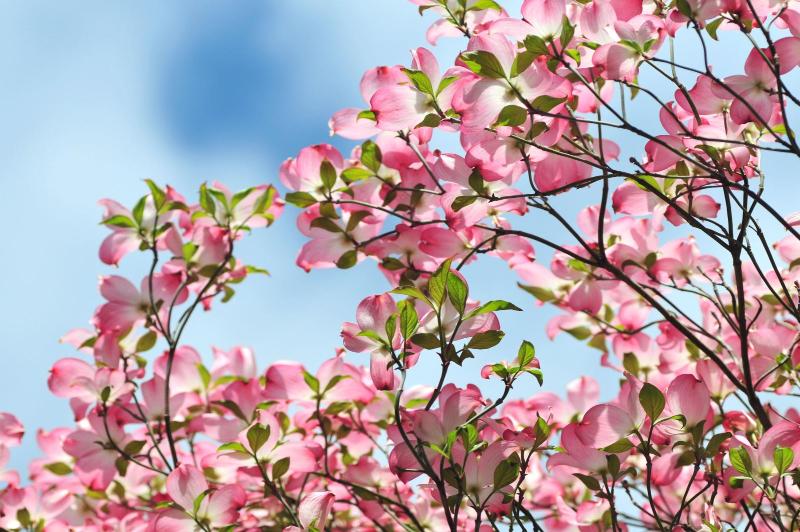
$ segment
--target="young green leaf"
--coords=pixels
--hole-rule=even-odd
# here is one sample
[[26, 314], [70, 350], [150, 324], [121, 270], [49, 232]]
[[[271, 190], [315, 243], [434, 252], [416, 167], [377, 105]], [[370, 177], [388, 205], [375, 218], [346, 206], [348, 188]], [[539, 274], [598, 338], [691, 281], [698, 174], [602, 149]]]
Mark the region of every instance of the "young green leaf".
[[358, 259], [357, 252], [354, 250], [349, 250], [341, 255], [337, 261], [336, 266], [341, 269], [348, 269], [352, 267], [356, 264]]
[[331, 191], [337, 179], [337, 175], [336, 170], [331, 162], [327, 160], [323, 160], [320, 166], [320, 175], [323, 185], [326, 190]]
[[416, 333], [418, 326], [418, 315], [412, 301], [410, 300], [403, 300], [398, 303], [398, 312], [400, 319], [401, 336], [402, 335], [404, 339], [409, 339]]
[[479, 333], [472, 337], [466, 346], [471, 349], [488, 349], [498, 344], [502, 339], [504, 335], [504, 331], [495, 330], [491, 330]]
[[458, 312], [462, 315], [464, 314], [468, 297], [468, 287], [462, 278], [454, 273], [450, 273], [447, 278], [447, 291], [450, 301]]
[[382, 161], [382, 154], [380, 148], [372, 141], [368, 140], [362, 144], [361, 153], [361, 161], [364, 166], [376, 173], [380, 168]]
[[[493, 489], [498, 490], [509, 485], [518, 478], [520, 467], [519, 461], [513, 458], [508, 458], [499, 463], [495, 469], [493, 475]], [[512, 455], [514, 458], [516, 455]]]
[[285, 199], [287, 202], [300, 208], [305, 208], [314, 204], [317, 203], [317, 199], [309, 193], [300, 191], [301, 192], [291, 192], [286, 194]]
[[749, 454], [744, 447], [736, 447], [729, 450], [729, 457], [731, 464], [738, 473], [750, 477], [752, 468], [752, 462]]
[[461, 58], [465, 65], [473, 72], [482, 76], [497, 79], [505, 78], [505, 74], [502, 66], [497, 58], [490, 52], [482, 50], [473, 50], [461, 54]]
[[450, 274], [451, 259], [446, 259], [431, 277], [428, 282], [428, 291], [432, 300], [439, 305], [444, 301], [447, 285], [447, 279]]
[[283, 457], [275, 462], [272, 467], [271, 475], [273, 480], [281, 478], [284, 475], [289, 471], [290, 463], [290, 457]]
[[661, 391], [655, 386], [646, 382], [643, 385], [639, 393], [639, 402], [643, 409], [650, 419], [654, 422], [658, 419], [658, 417], [662, 412], [665, 406], [665, 398]]
[[526, 340], [523, 340], [518, 351], [517, 358], [518, 362], [520, 366], [525, 367], [533, 361], [535, 357], [535, 348], [532, 343]]
[[270, 427], [256, 423], [248, 429], [246, 436], [250, 449], [254, 454], [265, 444], [269, 437], [270, 433]]
[[430, 80], [424, 72], [417, 70], [412, 70], [404, 68], [403, 71], [418, 91], [419, 91], [427, 95], [434, 96], [434, 90]]
[[774, 463], [779, 475], [783, 475], [791, 466], [794, 459], [794, 453], [792, 449], [787, 447], [776, 446], [773, 455]]
[[501, 109], [494, 127], [501, 126], [518, 126], [523, 124], [527, 118], [527, 111], [522, 107], [513, 104], [505, 106]]
[[430, 333], [419, 333], [413, 335], [410, 339], [411, 342], [417, 345], [426, 349], [435, 349], [440, 347], [440, 341], [438, 336], [434, 334]]
[[474, 203], [478, 199], [478, 196], [458, 196], [452, 201], [451, 208], [454, 212], [458, 212], [464, 208]]

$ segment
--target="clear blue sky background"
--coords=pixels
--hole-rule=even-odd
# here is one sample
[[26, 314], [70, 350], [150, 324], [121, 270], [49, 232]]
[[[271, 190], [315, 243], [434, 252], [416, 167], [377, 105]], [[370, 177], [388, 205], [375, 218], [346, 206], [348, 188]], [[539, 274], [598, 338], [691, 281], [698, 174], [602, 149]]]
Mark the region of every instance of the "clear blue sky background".
[[[403, 0], [294, 0], [286, 2], [223, 1], [110, 3], [93, 0], [79, 10], [65, 4], [32, 0], [4, 6], [0, 13], [0, 70], [3, 74], [0, 103], [0, 180], [4, 237], [0, 275], [3, 298], [0, 304], [0, 409], [16, 412], [29, 431], [22, 449], [15, 452], [12, 464], [20, 468], [36, 454], [34, 430], [71, 423], [67, 402], [49, 395], [46, 384], [48, 370], [58, 358], [75, 354], [56, 340], [71, 328], [85, 326], [99, 301], [97, 276], [114, 272], [97, 261], [97, 248], [107, 231], [98, 226], [101, 211], [95, 201], [109, 196], [131, 204], [145, 191], [141, 179], [149, 177], [191, 194], [203, 180], [218, 179], [236, 188], [277, 180], [277, 167], [305, 145], [327, 141], [327, 118], [338, 108], [361, 104], [357, 84], [364, 69], [380, 64], [408, 63], [408, 49], [422, 45], [430, 18], [420, 19], [413, 5]], [[211, 344], [224, 348], [239, 344], [254, 347], [261, 365], [280, 359], [296, 359], [313, 368], [338, 347], [340, 323], [352, 319], [356, 305], [364, 296], [387, 289], [383, 278], [370, 262], [348, 271], [316, 271], [308, 275], [293, 264], [303, 240], [293, 225], [297, 210], [290, 208], [274, 228], [254, 234], [241, 248], [242, 258], [271, 270], [272, 278], [250, 278], [232, 302], [194, 320], [185, 339], [208, 356]], [[543, 329], [552, 311], [538, 309], [501, 262], [488, 259], [468, 272], [476, 298], [506, 298], [533, 312], [503, 317], [510, 337], [483, 360], [471, 361], [455, 378], [474, 380], [483, 362], [513, 357], [520, 338], [533, 339], [543, 362], [547, 389], [557, 390], [581, 372], [600, 378], [606, 396], [612, 392], [614, 375], [598, 367], [596, 352], [567, 339], [549, 343]], [[143, 262], [129, 259], [121, 271], [138, 280], [144, 272]], [[448, 41], [438, 51], [450, 59], [464, 41]], [[436, 365], [428, 360], [413, 378], [424, 383]], [[579, 194], [566, 204], [571, 213], [587, 203]], [[531, 381], [517, 392], [530, 395], [537, 389]], [[364, 355], [350, 355], [352, 361], [367, 361]], [[739, 65], [744, 57], [731, 57]]]

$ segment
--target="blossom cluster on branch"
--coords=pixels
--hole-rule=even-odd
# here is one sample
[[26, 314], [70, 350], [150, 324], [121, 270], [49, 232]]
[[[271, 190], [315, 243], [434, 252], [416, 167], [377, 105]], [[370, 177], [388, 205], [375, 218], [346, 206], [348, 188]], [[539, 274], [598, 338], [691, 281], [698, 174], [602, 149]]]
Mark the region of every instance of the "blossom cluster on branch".
[[[77, 426], [37, 433], [43, 456], [31, 464], [28, 484], [15, 472], [2, 473], [0, 527], [16, 530], [463, 530], [796, 530], [800, 525], [800, 413], [790, 402], [798, 396], [800, 348], [800, 215], [779, 212], [764, 196], [770, 185], [761, 160], [773, 156], [797, 165], [800, 149], [790, 124], [800, 103], [789, 79], [800, 63], [800, 3], [761, 0], [525, 0], [518, 18], [492, 0], [411, 0], [421, 11], [439, 16], [426, 35], [431, 44], [444, 37], [464, 37], [466, 47], [445, 70], [428, 48], [413, 49], [410, 65], [371, 68], [360, 80], [364, 106], [340, 110], [330, 120], [331, 133], [361, 142], [346, 156], [328, 143], [307, 147], [280, 167], [286, 202], [300, 208], [296, 226], [307, 239], [296, 261], [305, 270], [375, 263], [391, 285], [385, 293], [366, 296], [341, 331], [344, 347], [315, 370], [297, 361], [272, 363], [260, 371], [249, 348], [214, 349], [210, 360], [185, 343], [183, 332], [196, 309], [227, 301], [245, 277], [265, 270], [242, 263], [234, 253], [238, 240], [275, 220], [285, 205], [270, 185], [232, 193], [219, 184], [201, 186], [197, 204], [148, 180], [149, 192], [131, 209], [106, 199], [104, 222], [111, 232], [100, 248], [101, 261], [115, 265], [133, 251], [153, 257], [140, 284], [117, 275], [100, 278], [101, 305], [91, 319], [92, 329], [71, 331], [65, 338], [81, 355], [56, 362], [48, 382], [52, 393], [70, 400]], [[469, 295], [469, 265], [487, 254], [506, 263], [526, 296], [558, 310], [545, 327], [550, 338], [565, 332], [597, 353], [600, 364], [619, 373], [619, 389], [610, 401], [601, 402], [598, 381], [577, 374], [562, 396], [544, 390], [524, 398], [513, 392], [520, 378], [542, 384], [546, 370], [529, 341], [510, 347], [516, 358], [499, 362], [490, 350], [503, 341], [502, 314], [522, 310], [506, 300], [477, 301]], [[723, 31], [748, 47], [739, 75], [719, 76], [712, 67]], [[23, 435], [20, 423], [10, 413], [0, 417], [0, 463]], [[438, 362], [440, 373], [415, 386], [405, 385], [421, 356]], [[700, 51], [691, 65], [675, 61], [674, 47], [685, 42]], [[452, 367], [474, 368], [475, 378], [464, 386], [452, 381]], [[657, 111], [650, 120], [626, 111], [644, 100]], [[459, 153], [442, 151], [434, 139], [449, 135], [460, 143]], [[500, 396], [490, 399], [480, 388], [485, 379], [499, 381]], [[644, 154], [623, 154], [625, 139], [640, 141]], [[579, 195], [586, 208], [570, 214], [569, 200]], [[657, 76], [658, 84], [639, 84], [647, 76]]]

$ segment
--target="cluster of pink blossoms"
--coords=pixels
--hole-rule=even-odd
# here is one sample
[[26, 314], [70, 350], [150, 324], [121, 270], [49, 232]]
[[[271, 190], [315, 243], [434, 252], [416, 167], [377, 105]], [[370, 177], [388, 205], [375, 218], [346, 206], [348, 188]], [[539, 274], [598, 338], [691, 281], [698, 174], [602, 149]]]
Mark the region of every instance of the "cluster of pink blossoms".
[[[139, 285], [119, 276], [103, 277], [92, 330], [71, 331], [65, 339], [82, 354], [56, 362], [48, 382], [53, 393], [69, 399], [77, 426], [37, 434], [44, 455], [30, 466], [29, 483], [6, 471], [0, 498], [0, 528], [16, 530], [476, 530], [765, 530], [788, 531], [800, 527], [800, 412], [791, 403], [800, 386], [800, 215], [783, 215], [765, 199], [764, 156], [800, 158], [800, 150], [790, 124], [800, 103], [786, 79], [800, 64], [800, 3], [765, 0], [525, 0], [518, 19], [492, 0], [413, 0], [420, 11], [438, 14], [427, 39], [463, 36], [466, 49], [444, 70], [428, 48], [414, 49], [410, 65], [371, 68], [360, 81], [364, 106], [337, 111], [330, 123], [333, 134], [363, 142], [346, 157], [327, 143], [306, 148], [280, 168], [286, 201], [302, 209], [296, 225], [308, 239], [296, 261], [305, 270], [376, 262], [391, 288], [365, 298], [342, 328], [344, 348], [314, 371], [297, 362], [275, 362], [260, 372], [250, 349], [214, 350], [210, 360], [183, 342], [183, 333], [195, 310], [232, 298], [234, 286], [261, 269], [243, 264], [234, 255], [235, 243], [250, 231], [270, 224], [284, 206], [270, 186], [232, 194], [220, 185], [201, 187], [197, 205], [154, 183], [132, 210], [107, 200], [104, 221], [111, 231], [99, 254], [104, 263], [115, 264], [132, 251], [150, 254], [153, 265]], [[603, 403], [595, 379], [576, 375], [562, 397], [549, 391], [522, 398], [513, 389], [519, 378], [543, 382], [544, 370], [532, 344], [523, 340], [512, 361], [498, 361], [488, 352], [504, 339], [499, 316], [521, 308], [503, 300], [477, 301], [469, 296], [468, 266], [484, 254], [504, 260], [524, 291], [561, 312], [546, 325], [550, 338], [565, 332], [599, 353], [599, 363], [620, 373], [618, 394]], [[718, 32], [739, 36], [748, 50], [741, 75], [719, 77], [712, 67]], [[0, 464], [23, 434], [15, 417], [0, 417]], [[440, 362], [440, 374], [415, 387], [405, 384], [421, 356]], [[684, 41], [699, 48], [695, 64], [678, 63], [671, 50]], [[454, 364], [474, 369], [475, 381], [460, 387], [448, 377]], [[625, 111], [645, 99], [659, 117], [648, 122]], [[458, 136], [460, 154], [437, 150], [433, 136]], [[480, 390], [481, 379], [498, 379], [502, 393], [492, 400]], [[624, 139], [637, 140], [645, 155], [623, 157]], [[570, 198], [589, 206], [570, 213]], [[641, 86], [646, 73], [662, 83]]]

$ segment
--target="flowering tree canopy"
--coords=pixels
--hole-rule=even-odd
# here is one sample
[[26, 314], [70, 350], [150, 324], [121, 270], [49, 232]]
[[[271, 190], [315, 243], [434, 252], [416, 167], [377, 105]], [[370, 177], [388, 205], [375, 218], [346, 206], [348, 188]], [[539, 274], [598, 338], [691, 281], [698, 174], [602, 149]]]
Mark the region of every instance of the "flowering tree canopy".
[[[765, 199], [764, 157], [796, 162], [800, 149], [790, 124], [800, 103], [788, 79], [800, 62], [800, 3], [763, 0], [524, 0], [521, 14], [510, 13], [493, 0], [411, 0], [423, 12], [437, 13], [427, 39], [462, 38], [464, 50], [444, 68], [428, 48], [413, 49], [409, 64], [371, 68], [361, 79], [362, 105], [334, 113], [331, 133], [360, 142], [347, 157], [327, 143], [305, 148], [279, 168], [285, 199], [267, 184], [233, 193], [220, 184], [203, 185], [193, 200], [147, 180], [148, 193], [131, 208], [103, 199], [108, 235], [100, 247], [100, 261], [115, 266], [132, 252], [152, 258], [140, 282], [115, 275], [100, 278], [102, 303], [88, 328], [71, 331], [64, 338], [78, 353], [54, 364], [48, 382], [52, 394], [69, 399], [76, 426], [36, 433], [43, 455], [29, 466], [29, 481], [4, 468], [0, 496], [0, 528], [12, 530], [498, 530], [797, 530], [800, 526], [800, 412], [792, 406], [800, 374], [800, 214], [781, 213]], [[245, 263], [236, 253], [239, 240], [271, 224], [284, 210], [284, 201], [298, 207], [297, 228], [307, 237], [296, 263], [308, 271], [374, 261], [388, 282], [387, 292], [365, 296], [341, 331], [344, 349], [315, 369], [298, 362], [274, 362], [262, 371], [249, 348], [215, 349], [209, 359], [185, 342], [184, 333], [195, 312], [229, 300], [246, 277], [266, 271]], [[517, 357], [499, 362], [491, 350], [503, 340], [502, 314], [521, 310], [504, 300], [477, 301], [470, 296], [468, 266], [484, 254], [505, 261], [526, 296], [560, 310], [545, 326], [550, 337], [566, 333], [596, 352], [602, 365], [619, 373], [619, 389], [609, 402], [601, 402], [598, 382], [577, 373], [562, 395], [542, 391], [526, 398], [511, 393], [521, 378], [542, 384], [546, 372], [529, 341], [505, 348]], [[749, 47], [738, 74], [721, 77], [712, 66], [723, 31]], [[11, 413], [0, 415], [0, 465], [23, 436], [23, 428]], [[437, 361], [441, 371], [418, 386], [405, 386], [420, 357]], [[685, 43], [699, 51], [690, 65], [675, 60], [675, 45]], [[579, 194], [589, 200], [576, 217], [566, 214], [562, 202]], [[452, 382], [451, 368], [474, 368], [474, 380], [463, 387]], [[630, 112], [635, 102], [648, 101], [658, 120]], [[485, 379], [498, 381], [502, 393], [490, 399], [480, 390]], [[460, 141], [458, 153], [438, 150], [434, 137]], [[651, 86], [638, 83], [645, 72], [660, 80]]]

